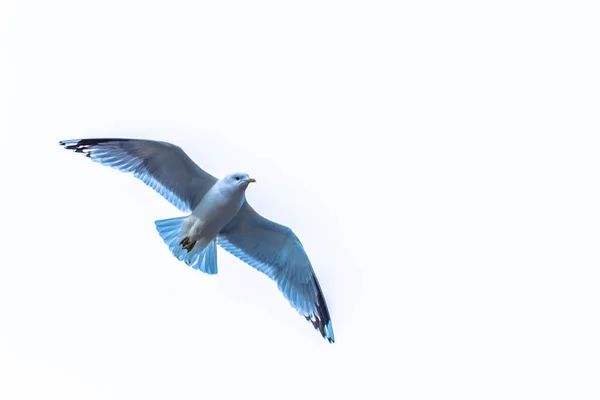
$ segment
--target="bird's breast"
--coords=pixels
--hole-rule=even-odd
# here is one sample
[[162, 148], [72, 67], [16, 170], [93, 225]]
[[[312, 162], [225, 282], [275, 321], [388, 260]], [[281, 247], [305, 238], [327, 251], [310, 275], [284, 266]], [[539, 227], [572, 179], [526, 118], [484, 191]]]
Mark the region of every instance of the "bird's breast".
[[210, 190], [203, 198], [191, 214], [201, 220], [205, 231], [209, 230], [216, 235], [239, 211], [244, 201], [243, 194], [240, 196], [225, 195], [217, 191]]

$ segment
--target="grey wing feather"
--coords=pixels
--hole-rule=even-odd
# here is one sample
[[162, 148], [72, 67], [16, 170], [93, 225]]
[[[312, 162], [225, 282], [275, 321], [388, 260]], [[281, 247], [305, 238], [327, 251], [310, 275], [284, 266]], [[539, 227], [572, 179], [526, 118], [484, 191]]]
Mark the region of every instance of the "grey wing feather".
[[276, 282], [280, 290], [293, 307], [317, 328], [321, 334], [333, 344], [334, 338], [332, 325], [328, 309], [318, 281], [308, 257], [296, 235], [287, 227], [276, 223], [261, 216], [246, 202], [240, 211], [232, 221], [222, 229], [218, 237], [218, 244], [227, 251], [266, 275]]
[[124, 172], [131, 173], [164, 197], [183, 212], [191, 212], [210, 188], [216, 182], [216, 178], [206, 172], [196, 165], [185, 153], [182, 149], [169, 143], [149, 140], [104, 138], [102, 139], [86, 139], [66, 140], [58, 143], [66, 148], [85, 155], [92, 160]]

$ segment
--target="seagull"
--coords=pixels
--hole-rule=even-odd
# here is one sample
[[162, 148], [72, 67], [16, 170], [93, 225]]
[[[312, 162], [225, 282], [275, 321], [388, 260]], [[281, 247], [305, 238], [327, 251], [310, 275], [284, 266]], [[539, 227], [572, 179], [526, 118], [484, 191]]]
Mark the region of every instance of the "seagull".
[[133, 175], [142, 181], [187, 215], [186, 216], [155, 221], [157, 231], [174, 256], [188, 265], [207, 274], [218, 274], [216, 244], [276, 282], [279, 289], [292, 306], [309, 321], [329, 343], [334, 343], [334, 334], [329, 311], [321, 288], [308, 257], [299, 239], [290, 228], [264, 218], [251, 207], [245, 197], [245, 191], [255, 180], [245, 173], [234, 173], [218, 179], [206, 172], [193, 162], [181, 148], [170, 143], [151, 140], [111, 138], [65, 140], [58, 143], [65, 148], [84, 155], [93, 161]]

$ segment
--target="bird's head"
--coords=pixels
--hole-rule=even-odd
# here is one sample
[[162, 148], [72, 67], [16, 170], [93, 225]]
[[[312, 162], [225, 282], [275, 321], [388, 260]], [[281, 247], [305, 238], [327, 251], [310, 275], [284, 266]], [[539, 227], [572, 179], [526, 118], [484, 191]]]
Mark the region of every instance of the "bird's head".
[[238, 189], [245, 190], [249, 184], [257, 181], [254, 179], [249, 177], [249, 175], [245, 173], [234, 173], [225, 177], [226, 183], [231, 186]]

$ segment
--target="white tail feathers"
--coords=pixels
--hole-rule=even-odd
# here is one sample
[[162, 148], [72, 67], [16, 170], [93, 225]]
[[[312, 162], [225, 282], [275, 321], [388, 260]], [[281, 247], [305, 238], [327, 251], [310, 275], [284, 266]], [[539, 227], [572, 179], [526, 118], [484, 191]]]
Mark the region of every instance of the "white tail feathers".
[[168, 246], [172, 253], [178, 260], [183, 261], [187, 264], [208, 274], [217, 274], [217, 260], [215, 239], [205, 245], [189, 237], [185, 228], [185, 223], [188, 217], [179, 217], [168, 219], [155, 221], [158, 232]]

